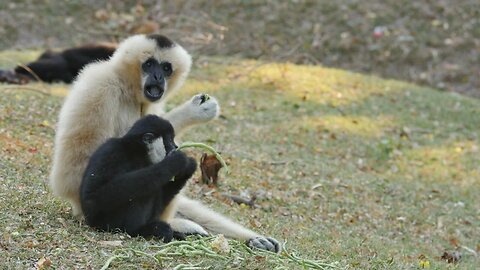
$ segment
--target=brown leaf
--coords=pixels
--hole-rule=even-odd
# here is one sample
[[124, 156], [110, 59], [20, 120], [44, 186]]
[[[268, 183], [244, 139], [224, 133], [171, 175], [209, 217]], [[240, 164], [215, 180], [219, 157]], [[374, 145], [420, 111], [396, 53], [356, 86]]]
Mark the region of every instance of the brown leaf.
[[454, 246], [455, 247], [459, 247], [460, 245], [460, 243], [458, 239], [454, 238], [450, 238], [449, 240], [450, 244]]
[[39, 259], [35, 264], [35, 268], [38, 269], [44, 269], [50, 267], [52, 263], [51, 262], [49, 258], [47, 258], [43, 257]]
[[218, 184], [218, 178], [219, 180], [218, 172], [222, 167], [221, 163], [220, 162], [216, 157], [215, 155], [207, 155], [205, 152], [200, 159], [201, 178], [201, 182], [204, 184], [217, 186]]
[[250, 219], [250, 222], [249, 222], [252, 227], [255, 228], [259, 228], [263, 225], [256, 219]]
[[96, 19], [100, 21], [104, 21], [108, 20], [110, 16], [109, 16], [108, 12], [104, 9], [100, 9], [96, 11], [94, 15]]
[[449, 252], [445, 251], [441, 257], [441, 258], [449, 263], [454, 263], [458, 262], [461, 258], [462, 257], [461, 253], [457, 251]]
[[155, 22], [151, 21], [146, 21], [141, 24], [134, 27], [131, 31], [132, 34], [148, 34], [158, 32], [159, 28], [159, 24]]

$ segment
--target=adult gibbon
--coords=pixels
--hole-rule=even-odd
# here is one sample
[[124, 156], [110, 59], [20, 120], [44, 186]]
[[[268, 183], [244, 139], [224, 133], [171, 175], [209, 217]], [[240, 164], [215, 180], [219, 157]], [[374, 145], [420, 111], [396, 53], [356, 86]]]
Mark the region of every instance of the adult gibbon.
[[[90, 157], [97, 147], [111, 137], [120, 137], [126, 134], [135, 122], [147, 113], [159, 114], [173, 125], [176, 134], [192, 125], [209, 121], [215, 118], [219, 112], [219, 107], [215, 98], [208, 99], [202, 94], [196, 95], [188, 101], [165, 114], [163, 108], [166, 99], [181, 86], [190, 71], [192, 57], [179, 45], [162, 35], [135, 35], [123, 41], [109, 60], [97, 62], [87, 65], [80, 73], [74, 82], [61, 110], [56, 134], [52, 173], [50, 177], [50, 184], [55, 194], [66, 199], [71, 203], [74, 215], [81, 215], [80, 196], [80, 186], [83, 173]], [[175, 231], [191, 234], [221, 233], [228, 237], [246, 240], [250, 246], [273, 251], [279, 251], [279, 243], [271, 238], [266, 238], [205, 207], [201, 203], [178, 194], [162, 215], [161, 220], [167, 221]], [[155, 155], [159, 161], [165, 157], [165, 152], [160, 152]]]
[[59, 51], [53, 51], [49, 50], [41, 54], [38, 59], [25, 65], [16, 66], [13, 70], [0, 70], [0, 82], [5, 82], [17, 84], [23, 84], [33, 80], [39, 80], [50, 83], [55, 82], [60, 82], [71, 83], [83, 67], [92, 62], [102, 60], [106, 60], [112, 56], [116, 48], [116, 44], [110, 43], [97, 43], [95, 44], [88, 44]]
[[[106, 231], [122, 230], [132, 236], [155, 237], [169, 243], [173, 238], [180, 239], [185, 239], [184, 233], [173, 232], [169, 224], [159, 218], [164, 211], [195, 171], [196, 163], [194, 159], [187, 157], [182, 151], [176, 151], [177, 147], [174, 142], [174, 130], [169, 122], [154, 115], [149, 115], [137, 121], [129, 131], [122, 138], [110, 138], [95, 151], [90, 159], [84, 174], [80, 190], [81, 204], [87, 224], [95, 228]], [[154, 153], [163, 149], [166, 153], [165, 158], [158, 163]], [[161, 149], [155, 149], [157, 140], [162, 141]]]

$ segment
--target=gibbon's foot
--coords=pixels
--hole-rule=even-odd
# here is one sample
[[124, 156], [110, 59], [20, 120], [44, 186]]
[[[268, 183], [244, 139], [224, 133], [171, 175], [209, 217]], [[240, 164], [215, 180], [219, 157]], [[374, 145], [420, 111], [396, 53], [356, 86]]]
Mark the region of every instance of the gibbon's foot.
[[265, 238], [265, 237], [260, 236], [251, 239], [247, 241], [247, 245], [251, 248], [256, 248], [278, 253], [282, 250], [278, 241], [274, 239], [269, 237]]
[[186, 240], [186, 235], [184, 233], [176, 231], [173, 231], [173, 239], [177, 240], [182, 241]]
[[194, 95], [190, 101], [191, 113], [194, 115], [191, 115], [192, 118], [200, 122], [205, 122], [209, 121], [218, 116], [220, 109], [217, 100], [213, 97], [209, 96], [205, 94], [198, 94]]

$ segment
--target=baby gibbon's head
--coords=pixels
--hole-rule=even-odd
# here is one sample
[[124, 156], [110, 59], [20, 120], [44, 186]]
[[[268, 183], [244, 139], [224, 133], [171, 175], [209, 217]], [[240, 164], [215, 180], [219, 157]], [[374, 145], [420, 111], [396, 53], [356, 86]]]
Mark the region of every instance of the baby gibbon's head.
[[112, 58], [112, 63], [116, 66], [118, 66], [122, 76], [126, 76], [129, 83], [140, 85], [141, 91], [134, 89], [138, 101], [143, 103], [156, 102], [164, 99], [182, 85], [190, 70], [191, 64], [191, 57], [185, 49], [165, 36], [155, 34], [150, 35], [136, 35], [128, 38], [119, 44], [119, 46]]
[[169, 121], [165, 119], [159, 117], [155, 115], [147, 115], [142, 118], [136, 122], [123, 138], [124, 141], [132, 143], [137, 145], [139, 144], [143, 145], [148, 149], [152, 148], [154, 143], [159, 139], [163, 140], [163, 145], [166, 154], [170, 153], [178, 148], [174, 141], [175, 134], [173, 127]]

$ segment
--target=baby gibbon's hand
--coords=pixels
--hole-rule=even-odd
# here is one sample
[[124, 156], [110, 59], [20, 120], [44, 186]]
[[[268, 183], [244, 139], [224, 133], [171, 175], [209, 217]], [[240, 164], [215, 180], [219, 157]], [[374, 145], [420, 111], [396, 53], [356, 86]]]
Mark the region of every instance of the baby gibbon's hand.
[[190, 161], [186, 154], [181, 151], [171, 151], [159, 164], [163, 167], [170, 171], [173, 176], [177, 175], [182, 172]]

